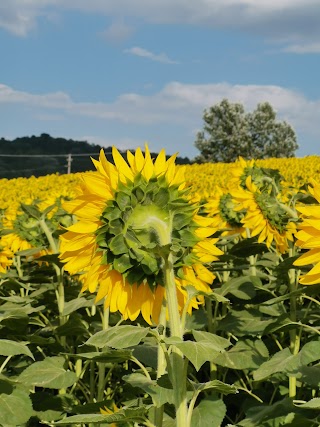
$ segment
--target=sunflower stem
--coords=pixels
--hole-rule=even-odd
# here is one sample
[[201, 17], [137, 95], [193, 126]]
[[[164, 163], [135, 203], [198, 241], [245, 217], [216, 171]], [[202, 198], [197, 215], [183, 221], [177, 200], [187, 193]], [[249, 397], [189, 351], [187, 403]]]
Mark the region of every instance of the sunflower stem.
[[[105, 375], [106, 377], [105, 370], [105, 363], [103, 362], [98, 362], [98, 384], [97, 399], [98, 401], [102, 401], [104, 396], [105, 382]], [[109, 327], [109, 308], [104, 309], [103, 307], [101, 315], [102, 325], [102, 330], [107, 330]]]
[[59, 249], [57, 244], [55, 240], [52, 235], [52, 233], [49, 228], [44, 218], [42, 218], [39, 220], [39, 224], [41, 228], [45, 234], [50, 245], [52, 252], [55, 254], [59, 253]]
[[[164, 374], [165, 374], [167, 365], [164, 351], [159, 342], [158, 344], [158, 349], [157, 356], [158, 354], [157, 363], [157, 380]], [[159, 325], [163, 325], [163, 331], [160, 335], [160, 339], [165, 337], [166, 333], [166, 303], [164, 298], [159, 318]], [[155, 407], [154, 414], [154, 425], [157, 427], [162, 427], [163, 423], [164, 406], [159, 407]]]
[[[250, 273], [252, 276], [256, 276], [257, 273], [256, 268], [255, 261], [255, 257], [252, 255], [249, 256], [250, 268]], [[248, 239], [251, 238], [250, 228], [246, 228], [246, 234]]]
[[[300, 334], [297, 333], [297, 327], [289, 331], [290, 341], [290, 350], [293, 355], [298, 354], [300, 347]], [[296, 295], [292, 295], [290, 298], [290, 321], [297, 323], [297, 306]], [[290, 269], [288, 273], [289, 277], [289, 289], [290, 293], [296, 290], [297, 285], [296, 274], [294, 269]], [[289, 376], [289, 397], [294, 398], [296, 397], [296, 377]], [[292, 257], [294, 256], [294, 249], [290, 247], [289, 252], [289, 256]]]
[[[171, 357], [172, 369], [172, 381], [176, 413], [176, 427], [187, 427], [187, 405], [186, 382], [186, 375], [184, 355], [173, 345]], [[166, 298], [168, 306], [170, 325], [171, 336], [183, 339], [183, 332], [181, 326], [181, 321], [179, 311], [173, 266], [172, 254], [169, 254], [167, 258], [164, 259], [164, 274], [165, 280]]]
[[[187, 404], [186, 381], [186, 370], [184, 357], [180, 350], [173, 346], [171, 356], [171, 368], [169, 372], [173, 386], [174, 400], [176, 412], [176, 427], [187, 427]], [[183, 332], [177, 296], [177, 291], [176, 287], [172, 253], [163, 254], [163, 264], [162, 268], [166, 295], [166, 301], [169, 315], [170, 329], [171, 336], [183, 339]], [[164, 246], [171, 244], [172, 222], [172, 217], [169, 217], [164, 221], [151, 215], [144, 224], [155, 231], [158, 237], [160, 246]]]

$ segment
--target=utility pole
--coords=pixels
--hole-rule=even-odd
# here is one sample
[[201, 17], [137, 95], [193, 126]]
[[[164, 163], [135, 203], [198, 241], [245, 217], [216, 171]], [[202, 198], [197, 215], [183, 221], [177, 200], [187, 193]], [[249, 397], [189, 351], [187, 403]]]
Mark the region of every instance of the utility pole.
[[67, 174], [70, 174], [71, 172], [71, 168], [72, 156], [70, 152], [67, 157]]

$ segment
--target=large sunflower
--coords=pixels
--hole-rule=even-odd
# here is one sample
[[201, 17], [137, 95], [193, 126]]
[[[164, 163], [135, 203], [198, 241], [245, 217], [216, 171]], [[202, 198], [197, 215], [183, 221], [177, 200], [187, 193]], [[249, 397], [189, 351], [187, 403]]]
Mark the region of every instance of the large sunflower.
[[[222, 252], [214, 246], [217, 240], [209, 238], [216, 230], [212, 225], [212, 220], [198, 215], [199, 206], [189, 195], [184, 183], [184, 168], [175, 166], [175, 155], [167, 160], [163, 149], [154, 161], [152, 161], [147, 145], [144, 156], [139, 148], [135, 154], [127, 153], [128, 164], [113, 146], [114, 164], [108, 162], [102, 150], [98, 161], [93, 160], [97, 171], [83, 174], [78, 197], [64, 205], [66, 209], [76, 215], [78, 221], [61, 236], [61, 259], [66, 263], [64, 268], [72, 274], [83, 272], [83, 290], [97, 293], [97, 300], [105, 299], [105, 304], [112, 312], [119, 311], [125, 319], [135, 320], [140, 313], [148, 323], [157, 322], [163, 300], [166, 296], [163, 273], [163, 259], [169, 251], [172, 255], [179, 309], [182, 311], [188, 297], [185, 287], [191, 285], [203, 292], [209, 292], [214, 276], [203, 264], [213, 262]], [[203, 302], [203, 297], [192, 298], [189, 308], [189, 312]]]
[[258, 236], [258, 243], [266, 242], [268, 249], [274, 241], [277, 251], [283, 253], [288, 250], [288, 240], [293, 241], [293, 234], [295, 230], [295, 223], [289, 220], [293, 218], [291, 218], [284, 206], [274, 195], [268, 193], [265, 188], [261, 191], [253, 181], [250, 175], [246, 179], [245, 185], [247, 189], [239, 188], [231, 192], [234, 199], [239, 202], [239, 206], [234, 209], [239, 210], [246, 210], [246, 214], [241, 221], [244, 227], [249, 229], [251, 237]]
[[[303, 249], [308, 249], [308, 251], [298, 258], [293, 264], [297, 266], [314, 265], [309, 272], [301, 276], [299, 281], [303, 284], [308, 285], [320, 283], [320, 205], [318, 204], [302, 206], [296, 208], [302, 215], [302, 223], [298, 226], [299, 230], [296, 234], [297, 240], [295, 244]], [[309, 191], [319, 204], [320, 202], [320, 184], [313, 179], [311, 181], [312, 186], [309, 186]]]

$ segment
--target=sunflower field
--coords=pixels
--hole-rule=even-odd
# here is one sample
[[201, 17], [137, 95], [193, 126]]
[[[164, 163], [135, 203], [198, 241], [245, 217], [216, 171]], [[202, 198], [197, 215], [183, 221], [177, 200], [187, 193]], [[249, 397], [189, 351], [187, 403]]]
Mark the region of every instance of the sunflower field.
[[125, 160], [114, 147], [112, 164], [101, 151], [99, 160], [93, 160], [97, 172], [0, 180], [0, 427], [56, 425], [78, 426], [171, 427], [279, 427], [316, 427], [320, 425], [320, 157], [314, 156], [298, 159], [239, 160], [232, 164], [175, 165], [175, 155], [167, 159], [164, 150], [153, 160], [146, 145], [144, 151], [128, 152]]

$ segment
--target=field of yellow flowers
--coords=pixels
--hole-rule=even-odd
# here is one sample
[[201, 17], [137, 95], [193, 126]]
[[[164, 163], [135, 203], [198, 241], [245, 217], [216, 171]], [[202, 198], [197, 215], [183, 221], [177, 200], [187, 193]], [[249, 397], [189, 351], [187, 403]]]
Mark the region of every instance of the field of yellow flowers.
[[74, 425], [79, 426], [108, 425], [160, 427], [200, 427], [239, 426], [245, 427], [320, 426], [320, 315], [320, 158], [316, 156], [286, 159], [250, 160], [239, 159], [236, 163], [176, 166], [174, 156], [167, 159], [163, 150], [152, 160], [146, 145], [144, 153], [139, 149], [125, 158], [113, 148], [113, 163], [108, 162], [103, 153], [94, 162], [97, 172], [0, 180], [0, 426]]

